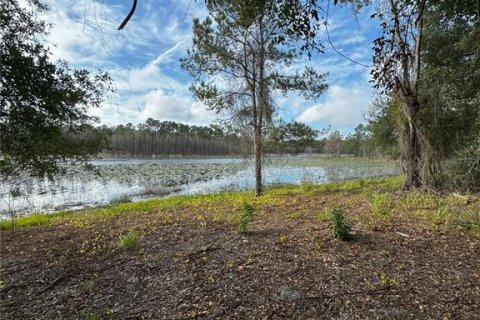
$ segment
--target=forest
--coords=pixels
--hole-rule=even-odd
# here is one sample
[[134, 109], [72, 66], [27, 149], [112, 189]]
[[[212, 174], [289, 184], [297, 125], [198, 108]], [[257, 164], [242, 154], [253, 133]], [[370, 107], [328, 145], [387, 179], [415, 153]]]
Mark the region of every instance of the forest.
[[[218, 125], [202, 126], [188, 125], [171, 121], [161, 121], [150, 118], [136, 126], [130, 124], [108, 127], [104, 125], [100, 127], [91, 127], [88, 134], [93, 144], [97, 144], [98, 156], [107, 157], [162, 157], [178, 155], [187, 156], [212, 156], [216, 155], [231, 156], [237, 155], [246, 156], [251, 155], [251, 142], [249, 138]], [[296, 121], [289, 123], [280, 122], [264, 139], [265, 153], [276, 154], [289, 154], [316, 153], [340, 157], [341, 155], [371, 157], [395, 157], [390, 153], [386, 152], [382, 149], [375, 146], [366, 126], [361, 124], [356, 127], [353, 134], [343, 135], [337, 130], [325, 129], [320, 131], [315, 130], [304, 124]]]

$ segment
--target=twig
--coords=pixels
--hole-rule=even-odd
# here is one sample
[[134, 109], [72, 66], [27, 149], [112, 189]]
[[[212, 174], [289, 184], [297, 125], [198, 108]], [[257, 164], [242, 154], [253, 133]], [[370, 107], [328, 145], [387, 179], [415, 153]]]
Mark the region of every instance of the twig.
[[409, 235], [406, 234], [401, 232], [395, 231], [393, 232], [399, 235], [404, 237], [409, 238]]
[[64, 272], [52, 282], [49, 285], [38, 291], [39, 294], [43, 293], [48, 290], [52, 288], [58, 283], [64, 279], [72, 275], [72, 273], [68, 270]]
[[335, 294], [330, 295], [314, 296], [308, 296], [304, 298], [306, 299], [328, 299], [328, 298], [332, 299], [339, 296], [355, 295], [360, 294], [374, 294], [380, 292], [385, 291], [390, 289], [390, 287], [385, 287], [381, 288], [372, 290], [363, 290], [351, 292], [343, 292]]
[[187, 254], [186, 256], [192, 256], [196, 255], [200, 253], [205, 253], [211, 251], [220, 249], [220, 247], [205, 247], [198, 250]]

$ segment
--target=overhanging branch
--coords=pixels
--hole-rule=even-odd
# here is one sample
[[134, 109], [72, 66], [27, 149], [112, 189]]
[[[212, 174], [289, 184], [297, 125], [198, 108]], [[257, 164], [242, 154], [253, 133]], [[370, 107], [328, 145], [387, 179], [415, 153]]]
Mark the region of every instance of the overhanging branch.
[[133, 0], [132, 8], [127, 16], [118, 28], [118, 30], [122, 30], [126, 25], [133, 15], [136, 9], [137, 4], [137, 0]]

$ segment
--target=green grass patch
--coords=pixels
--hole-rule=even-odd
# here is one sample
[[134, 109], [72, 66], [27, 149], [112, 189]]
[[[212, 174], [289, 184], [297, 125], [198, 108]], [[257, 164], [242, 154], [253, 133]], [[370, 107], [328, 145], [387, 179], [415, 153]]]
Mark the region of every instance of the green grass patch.
[[378, 219], [385, 220], [389, 218], [392, 212], [394, 204], [391, 195], [387, 193], [375, 193], [371, 195], [369, 202], [371, 212], [374, 217]]
[[120, 235], [119, 240], [119, 246], [125, 248], [133, 248], [137, 246], [139, 242], [139, 237], [138, 233], [135, 228], [130, 228], [127, 233]]
[[316, 220], [320, 222], [326, 222], [330, 221], [330, 218], [331, 214], [329, 209], [325, 209], [319, 212], [315, 215]]
[[68, 216], [70, 216], [71, 212], [65, 211], [49, 214], [33, 214], [26, 216], [19, 217], [15, 219], [6, 220], [0, 221], [0, 230], [5, 230], [35, 226], [48, 224]]

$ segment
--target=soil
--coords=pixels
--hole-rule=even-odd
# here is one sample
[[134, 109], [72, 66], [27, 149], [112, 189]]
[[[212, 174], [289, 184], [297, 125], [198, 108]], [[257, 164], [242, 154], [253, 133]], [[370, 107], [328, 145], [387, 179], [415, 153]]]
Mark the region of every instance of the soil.
[[[80, 226], [67, 222], [13, 231], [1, 231], [1, 246], [0, 319], [318, 319], [480, 319], [480, 239], [458, 231], [436, 231], [414, 218], [400, 217], [390, 224], [372, 226], [362, 217], [368, 210], [367, 203], [356, 195], [333, 193], [320, 196], [314, 195], [286, 194], [286, 205], [264, 205], [258, 208], [258, 213], [247, 234], [240, 234], [235, 224], [219, 217], [200, 205], [121, 216]], [[345, 241], [333, 238], [328, 223], [316, 221], [315, 214], [321, 209], [339, 203], [348, 203], [347, 219], [353, 223], [353, 240]], [[129, 248], [119, 245], [119, 236], [133, 228], [138, 232], [138, 244]], [[230, 213], [233, 209], [226, 204], [213, 211]]]

